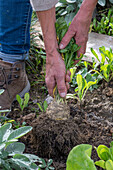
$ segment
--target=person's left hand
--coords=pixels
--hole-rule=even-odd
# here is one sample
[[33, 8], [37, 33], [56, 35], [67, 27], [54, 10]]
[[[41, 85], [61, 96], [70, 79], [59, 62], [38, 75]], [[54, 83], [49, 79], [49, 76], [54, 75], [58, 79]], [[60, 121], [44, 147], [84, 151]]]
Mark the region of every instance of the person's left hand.
[[[88, 38], [88, 33], [91, 20], [91, 17], [85, 19], [84, 16], [81, 15], [81, 13], [78, 13], [74, 18], [67, 32], [63, 38], [59, 46], [60, 49], [63, 49], [67, 46], [73, 36], [75, 40], [77, 45], [81, 47], [78, 51], [77, 54], [78, 57], [80, 57], [80, 55], [85, 53], [86, 49], [86, 46]], [[79, 60], [77, 60], [76, 59], [75, 64], [79, 62]]]

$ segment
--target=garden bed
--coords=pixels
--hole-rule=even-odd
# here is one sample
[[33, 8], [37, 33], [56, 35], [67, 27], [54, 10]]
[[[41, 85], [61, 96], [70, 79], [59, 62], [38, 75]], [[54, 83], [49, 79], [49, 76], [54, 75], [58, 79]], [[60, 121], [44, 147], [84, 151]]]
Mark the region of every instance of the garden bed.
[[[31, 111], [32, 108], [34, 108], [34, 104], [30, 104], [21, 114], [18, 107], [18, 102], [14, 103], [14, 110], [10, 113], [9, 117], [16, 120], [21, 123], [24, 121], [27, 125], [31, 125], [33, 127], [33, 131], [28, 135], [22, 138], [22, 140], [26, 145], [26, 152], [35, 154], [43, 158], [49, 159], [49, 158], [53, 159], [54, 163], [53, 164], [56, 170], [66, 170], [66, 160], [69, 153], [72, 148], [77, 145], [85, 143], [90, 144], [94, 146], [98, 146], [100, 144], [104, 144], [108, 146], [112, 140], [113, 126], [113, 114], [112, 116], [113, 110], [113, 80], [108, 84], [103, 81], [100, 87], [92, 92], [87, 92], [85, 99], [81, 107], [75, 100], [70, 99], [68, 102], [68, 106], [70, 107], [70, 111], [69, 115], [66, 119], [60, 118], [60, 120], [56, 118], [52, 119], [46, 113], [40, 112], [38, 117], [35, 111]], [[42, 101], [42, 93], [40, 93], [40, 87], [36, 90], [37, 86], [35, 85], [31, 90], [31, 101], [38, 98]], [[93, 150], [92, 157], [95, 161], [98, 159], [95, 150]], [[32, 93], [35, 89], [36, 93]], [[43, 94], [43, 101], [45, 97]]]

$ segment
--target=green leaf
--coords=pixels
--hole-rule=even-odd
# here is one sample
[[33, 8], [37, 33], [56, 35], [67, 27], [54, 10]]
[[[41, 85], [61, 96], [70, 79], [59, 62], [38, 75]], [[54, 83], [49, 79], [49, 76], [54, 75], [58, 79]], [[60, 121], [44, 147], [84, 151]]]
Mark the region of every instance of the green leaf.
[[28, 105], [29, 99], [30, 98], [29, 93], [26, 93], [24, 97], [24, 103], [23, 108], [24, 108]]
[[18, 153], [23, 153], [25, 149], [25, 145], [23, 143], [15, 142], [17, 143], [13, 143], [9, 145], [8, 145], [5, 151], [7, 151], [11, 157], [12, 154], [13, 155], [14, 155]]
[[87, 84], [87, 89], [89, 89], [89, 87], [97, 83], [97, 81], [96, 79], [94, 83], [94, 81], [89, 81]]
[[23, 103], [23, 100], [17, 93], [16, 98], [20, 106], [21, 110], [23, 110], [23, 105], [22, 107]]
[[19, 159], [26, 162], [30, 162], [30, 159], [23, 154], [16, 154], [12, 157], [15, 159], [18, 159], [19, 161]]
[[1, 143], [6, 140], [8, 139], [6, 138], [8, 138], [10, 133], [10, 129], [12, 126], [12, 124], [10, 123], [8, 123], [6, 124], [1, 127], [0, 128], [0, 143]]
[[38, 106], [41, 111], [43, 112], [43, 109], [40, 103], [37, 103]]
[[0, 150], [2, 150], [5, 146], [4, 142], [3, 144], [0, 144]]
[[110, 155], [108, 147], [107, 147], [104, 145], [99, 145], [97, 149], [97, 153], [100, 159], [104, 160], [105, 161], [106, 161], [110, 159]]
[[82, 96], [83, 98], [84, 91], [87, 87], [87, 82], [83, 77], [82, 79], [82, 83], [83, 81], [82, 86]]
[[46, 168], [46, 165], [40, 164], [39, 167], [42, 168]]
[[93, 49], [92, 47], [91, 50], [92, 54], [96, 57], [99, 62], [100, 62], [100, 60], [98, 56], [94, 50]]
[[48, 166], [50, 166], [53, 162], [52, 158], [51, 160], [50, 158], [47, 163]]
[[39, 160], [41, 159], [37, 156], [32, 154], [23, 154], [33, 162], [37, 162], [35, 161]]
[[6, 147], [12, 143], [17, 142], [19, 140], [17, 139], [13, 139], [9, 141], [7, 141], [5, 142], [6, 146]]
[[82, 75], [78, 74], [76, 79], [77, 81], [78, 86], [78, 90], [81, 91], [82, 89]]
[[105, 169], [105, 161], [103, 160], [98, 160], [100, 161], [96, 161], [95, 164], [96, 165], [104, 169]]
[[109, 0], [112, 4], [113, 4], [113, 0]]
[[7, 160], [3, 161], [2, 159], [2, 165], [4, 169], [2, 170], [12, 170], [12, 169], [8, 161]]
[[0, 113], [10, 112], [12, 110], [5, 109], [7, 110], [0, 110]]
[[106, 170], [113, 170], [113, 161], [111, 160], [109, 160], [105, 162], [105, 164]]
[[32, 170], [32, 169], [36, 170], [40, 170], [36, 164], [35, 163], [31, 163], [30, 168]]
[[66, 170], [84, 170], [82, 169], [87, 170], [96, 170], [96, 168], [93, 161], [90, 157], [91, 157], [92, 147], [91, 145], [85, 144], [80, 144], [82, 145], [78, 145], [72, 149], [68, 156], [68, 158], [66, 164], [67, 165]]
[[10, 162], [11, 166], [12, 169], [17, 170], [21, 170], [20, 166], [15, 163], [16, 162], [11, 159], [7, 160]]
[[30, 167], [30, 163], [27, 161], [23, 161], [20, 159], [16, 159], [12, 158], [11, 160], [16, 164], [22, 169], [22, 168], [26, 168], [27, 170], [31, 170]]
[[48, 106], [46, 99], [43, 104], [44, 110], [45, 113]]
[[71, 4], [66, 7], [66, 11], [69, 13], [74, 11], [75, 9], [73, 5]]
[[82, 79], [82, 75], [78, 74], [76, 79], [78, 86], [78, 95], [81, 101], [82, 95], [82, 84], [83, 86], [82, 81], [83, 83]]
[[68, 14], [65, 16], [65, 20], [67, 24], [68, 26], [69, 24], [73, 19], [75, 15], [75, 12], [71, 12], [73, 13]]
[[55, 170], [55, 168], [53, 167], [49, 167], [50, 170]]
[[70, 75], [71, 81], [69, 82], [72, 82], [72, 79], [74, 76], [77, 68], [75, 67], [71, 68], [70, 67], [71, 77]]
[[15, 130], [13, 130], [13, 132], [9, 135], [8, 140], [17, 139], [23, 136], [32, 130], [32, 127], [31, 126], [27, 126], [25, 127], [21, 127]]

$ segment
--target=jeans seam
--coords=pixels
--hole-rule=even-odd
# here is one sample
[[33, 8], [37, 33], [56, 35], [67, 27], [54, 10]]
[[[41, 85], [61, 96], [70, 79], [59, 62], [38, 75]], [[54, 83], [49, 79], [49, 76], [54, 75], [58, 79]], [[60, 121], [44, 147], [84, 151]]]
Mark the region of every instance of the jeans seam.
[[[25, 37], [23, 46], [23, 50], [25, 50], [25, 47], [24, 49], [26, 42], [27, 36], [27, 32], [29, 21], [30, 12], [30, 8], [31, 8], [29, 4], [28, 16], [27, 17], [25, 32]], [[26, 52], [25, 51], [25, 53], [26, 53]]]

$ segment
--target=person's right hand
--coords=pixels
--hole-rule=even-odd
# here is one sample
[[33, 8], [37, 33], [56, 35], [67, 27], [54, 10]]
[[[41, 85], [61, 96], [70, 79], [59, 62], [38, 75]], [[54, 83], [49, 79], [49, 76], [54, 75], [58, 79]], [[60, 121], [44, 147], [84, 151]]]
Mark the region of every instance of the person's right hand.
[[61, 56], [58, 52], [56, 52], [52, 55], [54, 56], [48, 56], [47, 54], [46, 63], [46, 83], [48, 90], [49, 94], [53, 97], [53, 91], [56, 85], [57, 85], [57, 87], [59, 94], [62, 98], [65, 98], [67, 93], [67, 91], [69, 88], [69, 83], [71, 79], [70, 78], [71, 73], [68, 70], [66, 75], [65, 65], [63, 60]]

